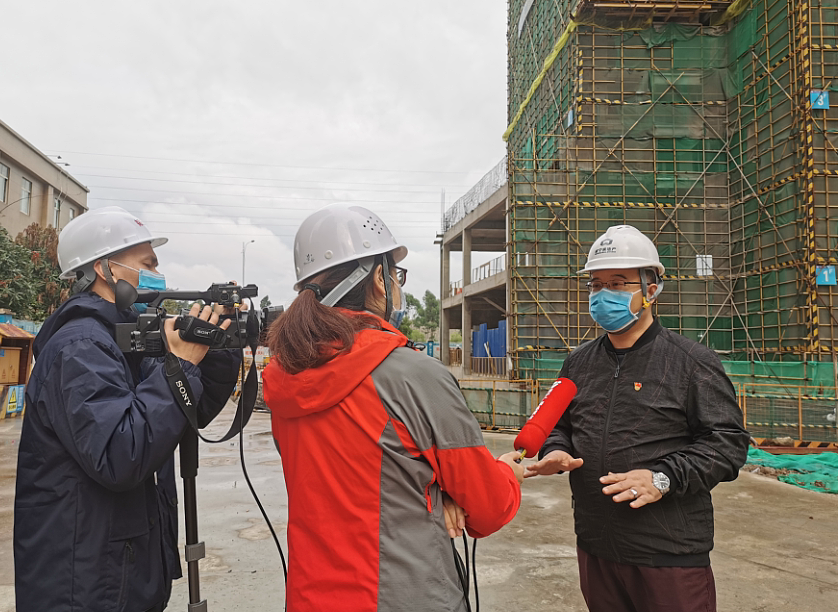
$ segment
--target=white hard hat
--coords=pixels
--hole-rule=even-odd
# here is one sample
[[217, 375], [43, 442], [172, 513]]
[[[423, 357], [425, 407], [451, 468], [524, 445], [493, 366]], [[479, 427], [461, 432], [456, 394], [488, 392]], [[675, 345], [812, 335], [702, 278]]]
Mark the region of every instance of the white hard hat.
[[294, 249], [295, 270], [297, 282], [293, 287], [298, 292], [306, 280], [330, 268], [349, 262], [385, 253], [392, 252], [394, 261], [398, 264], [407, 254], [407, 248], [397, 242], [395, 238], [379, 216], [366, 208], [356, 205], [339, 203], [326, 206], [309, 215], [302, 223], [295, 236]]
[[586, 265], [580, 273], [606, 269], [634, 269], [655, 268], [661, 277], [666, 269], [661, 263], [657, 249], [651, 240], [634, 227], [629, 225], [619, 225], [610, 227], [594, 242], [589, 252]]
[[166, 243], [169, 238], [153, 236], [147, 227], [133, 214], [120, 207], [112, 206], [90, 211], [75, 218], [66, 225], [59, 235], [57, 254], [61, 271], [60, 279], [73, 279], [76, 271], [85, 265], [136, 245], [148, 242], [153, 249]]

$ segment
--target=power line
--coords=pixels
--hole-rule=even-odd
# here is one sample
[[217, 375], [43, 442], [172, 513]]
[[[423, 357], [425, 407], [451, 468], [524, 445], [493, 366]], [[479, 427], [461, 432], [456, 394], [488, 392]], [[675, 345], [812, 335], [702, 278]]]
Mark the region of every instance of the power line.
[[[91, 195], [88, 200], [120, 202], [127, 202], [153, 204], [164, 204], [168, 206], [184, 206], [189, 205], [207, 207], [234, 207], [240, 209], [256, 209], [267, 210], [262, 206], [243, 206], [236, 204], [222, 204], [187, 202], [165, 202], [157, 200], [114, 198], [105, 198]], [[266, 198], [274, 200], [293, 200], [338, 202], [343, 200], [336, 198], [293, 198], [285, 196], [281, 197], [226, 194], [209, 194], [203, 193], [197, 195], [212, 196], [218, 196], [227, 195], [232, 197], [249, 198]], [[382, 203], [387, 204], [438, 204], [438, 202], [404, 201], [398, 200], [372, 200], [360, 199], [349, 201], [350, 204]], [[404, 212], [440, 215], [438, 211], [397, 211]], [[282, 210], [297, 210], [312, 211], [312, 207], [298, 208], [291, 208], [283, 207]], [[175, 195], [190, 195], [186, 192], [166, 192]]]
[[[413, 183], [408, 183], [349, 181], [338, 181], [270, 178], [245, 176], [234, 176], [221, 174], [178, 172], [169, 172], [149, 170], [144, 170], [133, 168], [119, 168], [96, 166], [74, 165], [75, 168], [85, 168], [97, 170], [108, 170], [124, 172], [139, 172], [149, 174], [157, 174], [173, 176], [186, 176], [233, 179], [238, 180], [255, 180], [275, 182], [325, 183], [331, 183], [351, 185], [371, 185], [382, 186], [444, 188], [470, 187], [469, 183], [453, 185], [449, 183], [444, 184], [438, 183], [425, 183], [421, 184]], [[119, 177], [111, 175], [95, 175], [84, 173], [73, 173], [77, 176], [104, 176], [116, 178], [136, 178], [134, 177]], [[145, 177], [135, 177], [139, 179], [145, 179]]]
[[[151, 219], [144, 215], [142, 221], [146, 223], [185, 224], [192, 225], [228, 225], [240, 227], [238, 223], [221, 219], [217, 222], [209, 221], [182, 221], [160, 220]], [[389, 223], [388, 226], [397, 227], [438, 227], [438, 224], [432, 223], [412, 223], [405, 222], [401, 223]], [[266, 227], [287, 227], [290, 225], [296, 226], [302, 219], [285, 222], [287, 223], [260, 223], [252, 226], [257, 228]]]
[[322, 166], [298, 166], [278, 164], [264, 164], [248, 162], [236, 162], [203, 160], [141, 156], [111, 154], [56, 150], [56, 153], [116, 158], [153, 160], [155, 161], [182, 162], [225, 165], [301, 169], [332, 170], [369, 172], [379, 172], [425, 174], [456, 174], [465, 175], [470, 174], [474, 171], [423, 170], [401, 170], [378, 168], [357, 168]]
[[[208, 232], [170, 231], [164, 229], [160, 232], [165, 235], [178, 235], [201, 236], [207, 235], [218, 236], [244, 237], [249, 236], [259, 236], [262, 234], [257, 234], [251, 231], [242, 233], [238, 232]], [[414, 233], [410, 232], [399, 232], [400, 236], [408, 235], [413, 237], [426, 235], [430, 242], [434, 237], [434, 232], [428, 232]], [[281, 237], [294, 237], [297, 233], [284, 233], [270, 232], [272, 236]], [[169, 225], [165, 222], [161, 222], [149, 221], [148, 224], [159, 223]], [[254, 229], [259, 229], [260, 226], [248, 226]], [[247, 229], [247, 226], [241, 226], [241, 229]]]
[[[349, 188], [339, 187], [284, 186], [245, 184], [235, 184], [218, 182], [194, 181], [137, 177], [127, 177], [104, 175], [88, 175], [80, 174], [77, 176], [84, 176], [133, 180], [172, 183], [207, 185], [216, 185], [236, 187], [254, 187], [264, 189], [280, 189], [313, 190], [324, 191], [328, 190], [337, 191], [354, 191], [376, 193], [396, 193], [426, 195], [429, 191], [405, 191], [401, 189], [392, 189], [386, 190]], [[130, 187], [117, 187], [105, 185], [87, 185], [91, 188], [99, 188], [130, 189]], [[144, 188], [133, 188], [133, 189], [152, 191]]]

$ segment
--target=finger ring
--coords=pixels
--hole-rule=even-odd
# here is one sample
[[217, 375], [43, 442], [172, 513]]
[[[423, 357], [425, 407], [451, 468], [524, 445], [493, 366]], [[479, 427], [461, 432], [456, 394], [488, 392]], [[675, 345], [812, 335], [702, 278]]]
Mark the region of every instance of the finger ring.
[[631, 488], [630, 491], [633, 495], [635, 499], [638, 497], [638, 492], [633, 488]]

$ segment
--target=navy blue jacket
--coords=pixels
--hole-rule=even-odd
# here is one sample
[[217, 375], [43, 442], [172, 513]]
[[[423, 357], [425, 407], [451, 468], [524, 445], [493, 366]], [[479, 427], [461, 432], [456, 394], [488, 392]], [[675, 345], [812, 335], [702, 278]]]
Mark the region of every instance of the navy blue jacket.
[[[173, 579], [182, 576], [177, 549], [177, 502], [174, 475], [174, 450], [187, 425], [165, 379], [161, 361], [120, 352], [113, 338], [113, 324], [137, 320], [132, 310], [119, 312], [113, 303], [86, 292], [68, 299], [45, 323], [34, 344], [35, 364], [26, 392], [26, 409], [19, 449], [15, 504], [14, 547], [17, 608], [18, 612], [101, 611], [141, 612], [168, 600]], [[182, 360], [184, 371], [197, 398], [202, 422], [206, 424], [221, 410], [235, 385], [240, 359], [230, 351], [213, 351], [198, 366]]]

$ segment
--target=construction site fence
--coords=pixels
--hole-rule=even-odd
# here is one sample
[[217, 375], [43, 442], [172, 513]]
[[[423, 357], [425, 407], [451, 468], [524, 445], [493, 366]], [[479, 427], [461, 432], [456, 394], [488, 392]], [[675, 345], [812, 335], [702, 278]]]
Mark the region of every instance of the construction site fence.
[[478, 376], [506, 377], [508, 360], [506, 357], [472, 357], [470, 359], [471, 373]]
[[[812, 395], [810, 387], [752, 383], [734, 383], [739, 405], [747, 428], [752, 437], [774, 439], [783, 438], [811, 442], [838, 442], [838, 428], [836, 424], [838, 396], [834, 387], [819, 390], [819, 395]], [[476, 378], [460, 380], [461, 389], [469, 408], [480, 424], [488, 428], [505, 429], [520, 429], [535, 409], [555, 379], [488, 380]]]

